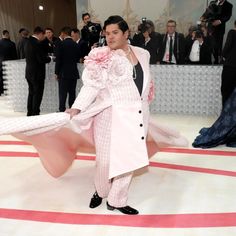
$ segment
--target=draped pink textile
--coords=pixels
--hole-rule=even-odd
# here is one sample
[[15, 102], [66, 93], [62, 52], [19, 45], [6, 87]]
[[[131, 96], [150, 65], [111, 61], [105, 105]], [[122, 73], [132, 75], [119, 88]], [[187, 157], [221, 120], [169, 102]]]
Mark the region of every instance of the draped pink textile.
[[[78, 124], [80, 121], [80, 115], [70, 121], [69, 115], [65, 113], [53, 113], [51, 114], [43, 115], [32, 117], [11, 118], [5, 119], [1, 119], [0, 134], [11, 134], [20, 139], [29, 142], [37, 149], [42, 163], [47, 172], [54, 177], [58, 177], [64, 174], [72, 164], [78, 151], [80, 152], [91, 153], [95, 154], [95, 150], [93, 140], [93, 126], [91, 122], [87, 120], [87, 127], [85, 123], [79, 127]], [[183, 137], [175, 130], [168, 127], [161, 126], [156, 123], [154, 119], [150, 119], [147, 143], [147, 146], [149, 157], [153, 156], [157, 152], [160, 147], [167, 146], [185, 146], [188, 144], [187, 140]], [[55, 128], [55, 124], [57, 124], [57, 128]]]
[[[141, 97], [134, 82], [132, 65], [127, 58], [122, 50], [112, 50], [107, 47], [96, 48], [91, 51], [85, 62], [85, 68], [82, 76], [83, 82], [83, 86], [72, 107], [82, 111], [71, 119], [68, 113], [54, 113], [40, 116], [0, 119], [0, 134], [11, 134], [34, 145], [40, 156], [43, 165], [48, 172], [54, 177], [58, 177], [65, 173], [72, 164], [77, 152], [90, 152], [95, 153], [95, 143], [97, 149], [109, 156], [109, 179], [135, 170], [148, 165], [148, 158], [157, 152], [160, 146], [186, 146], [188, 141], [175, 130], [159, 125], [153, 119], [149, 119], [149, 102], [153, 96], [153, 85], [151, 82], [149, 66], [149, 54], [146, 50], [136, 47], [130, 46], [141, 65], [143, 70], [143, 89]], [[98, 121], [111, 121], [111, 141], [109, 144], [103, 138], [105, 129], [107, 132], [106, 122], [100, 122]]]

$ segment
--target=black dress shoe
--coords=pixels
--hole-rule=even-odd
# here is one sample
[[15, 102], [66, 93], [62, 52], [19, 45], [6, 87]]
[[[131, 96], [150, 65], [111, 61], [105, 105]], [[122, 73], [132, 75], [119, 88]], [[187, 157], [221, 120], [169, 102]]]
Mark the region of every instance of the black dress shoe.
[[89, 207], [91, 208], [95, 208], [99, 206], [102, 202], [102, 198], [99, 196], [97, 192], [96, 191], [93, 195], [93, 197], [91, 199]]
[[110, 205], [109, 204], [107, 201], [107, 208], [108, 210], [112, 210], [112, 211], [116, 209], [117, 210], [118, 210], [124, 214], [132, 215], [136, 215], [139, 214], [138, 210], [135, 209], [129, 206], [121, 207], [114, 207]]

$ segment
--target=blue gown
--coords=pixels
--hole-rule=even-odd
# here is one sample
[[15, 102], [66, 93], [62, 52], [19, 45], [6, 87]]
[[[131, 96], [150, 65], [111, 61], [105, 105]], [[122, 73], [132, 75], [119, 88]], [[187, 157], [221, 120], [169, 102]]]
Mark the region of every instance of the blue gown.
[[219, 117], [218, 118], [211, 127], [207, 128], [202, 128], [199, 133], [201, 133], [195, 139], [192, 145], [197, 148], [209, 148], [224, 144], [229, 147], [236, 147], [236, 88], [226, 102]]

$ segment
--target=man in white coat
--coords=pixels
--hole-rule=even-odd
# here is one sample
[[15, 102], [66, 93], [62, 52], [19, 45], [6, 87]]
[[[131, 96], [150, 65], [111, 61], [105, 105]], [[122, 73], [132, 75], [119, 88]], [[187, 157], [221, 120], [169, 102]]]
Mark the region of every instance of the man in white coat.
[[90, 207], [94, 208], [100, 205], [103, 198], [107, 198], [107, 207], [110, 211], [116, 209], [125, 214], [138, 214], [137, 210], [127, 205], [128, 190], [134, 170], [149, 164], [148, 163], [148, 156], [145, 139], [146, 139], [149, 114], [148, 103], [148, 96], [150, 88], [149, 63], [149, 53], [143, 49], [129, 46], [127, 41], [129, 33], [128, 24], [119, 16], [111, 16], [105, 21], [104, 26], [108, 47], [98, 48], [92, 50], [85, 62], [85, 69], [82, 77], [84, 85], [70, 110], [66, 110], [72, 117], [85, 110], [96, 100], [110, 100], [112, 105], [101, 112], [94, 119], [94, 134], [96, 153], [96, 164], [95, 185], [96, 191], [93, 196], [90, 203]]
[[110, 16], [104, 24], [108, 46], [93, 49], [85, 59], [84, 63], [85, 67], [82, 76], [83, 86], [72, 107], [65, 112], [48, 114], [31, 117], [1, 119], [0, 134], [10, 134], [31, 144], [37, 149], [42, 163], [48, 173], [54, 177], [59, 177], [68, 170], [76, 156], [76, 152], [92, 152], [96, 154], [95, 192], [90, 203], [91, 208], [98, 207], [102, 202], [103, 198], [107, 198], [107, 210], [117, 210], [125, 214], [138, 214], [137, 210], [127, 205], [128, 191], [132, 176], [134, 171], [149, 164], [148, 157], [156, 153], [161, 145], [170, 146], [186, 146], [189, 142], [176, 131], [158, 124], [149, 117], [149, 104], [153, 96], [153, 88], [149, 68], [149, 52], [141, 48], [129, 46], [127, 42], [128, 36], [128, 24], [119, 16]]

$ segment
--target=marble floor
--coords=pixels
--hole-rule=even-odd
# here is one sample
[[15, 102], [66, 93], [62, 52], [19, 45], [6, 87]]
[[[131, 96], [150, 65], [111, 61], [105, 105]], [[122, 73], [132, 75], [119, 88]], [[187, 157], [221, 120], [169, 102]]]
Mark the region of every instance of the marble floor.
[[[95, 164], [94, 157], [84, 154], [79, 154], [71, 169], [62, 177], [55, 179], [48, 175], [41, 165], [36, 152], [32, 146], [10, 136], [0, 136], [0, 236], [76, 236], [80, 235], [91, 236], [141, 235], [162, 236], [236, 236], [236, 150], [222, 146], [208, 150], [194, 149], [190, 146], [186, 148], [164, 148], [150, 160], [150, 166], [136, 172], [129, 191], [129, 204], [136, 207], [141, 213], [136, 216], [127, 216], [115, 211], [108, 211], [104, 201], [102, 205], [95, 209], [88, 208], [90, 198], [94, 191], [93, 179]], [[217, 117], [206, 117], [167, 115], [154, 115], [159, 122], [170, 125], [180, 130], [182, 134], [188, 138], [191, 143], [201, 127], [210, 125]], [[0, 116], [5, 117], [26, 115], [22, 113], [14, 113], [7, 104], [4, 97], [0, 97]]]

